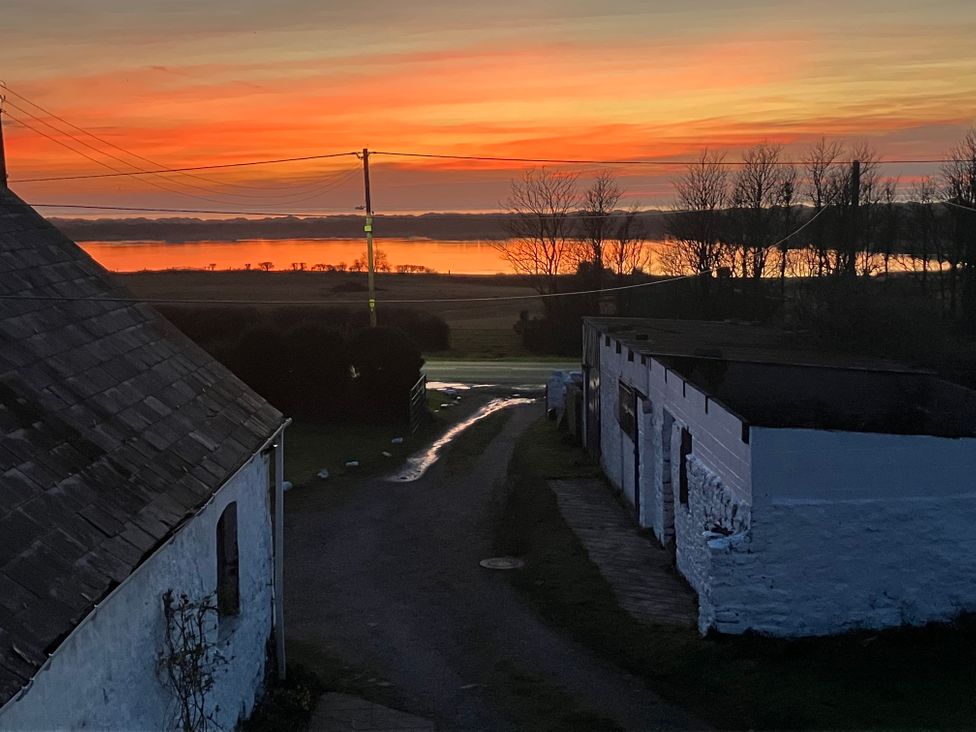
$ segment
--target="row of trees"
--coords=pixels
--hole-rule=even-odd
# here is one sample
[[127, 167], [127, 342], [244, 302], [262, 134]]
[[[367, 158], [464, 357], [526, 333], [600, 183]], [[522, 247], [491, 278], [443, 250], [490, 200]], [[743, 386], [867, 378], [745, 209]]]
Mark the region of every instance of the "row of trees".
[[[352, 264], [341, 262], [337, 264], [315, 263], [310, 266], [305, 262], [293, 262], [289, 265], [292, 271], [362, 272], [368, 270], [368, 256], [365, 251], [360, 257], [354, 260]], [[386, 253], [381, 250], [374, 250], [374, 267], [377, 272], [415, 273], [436, 273], [436, 270], [426, 266], [411, 264], [392, 265]], [[257, 268], [262, 271], [272, 271], [275, 263], [268, 261], [257, 263]], [[244, 263], [244, 270], [248, 271], [252, 270], [252, 263]], [[216, 268], [217, 264], [209, 264], [206, 269], [213, 272]]]
[[878, 156], [867, 146], [846, 147], [823, 139], [807, 150], [799, 164], [784, 162], [782, 147], [763, 143], [745, 151], [741, 163], [730, 167], [722, 154], [706, 151], [675, 182], [675, 202], [668, 218], [668, 238], [661, 264], [668, 274], [701, 274], [702, 288], [707, 291], [713, 275], [720, 272], [751, 281], [758, 292], [764, 279], [777, 274], [782, 292], [786, 277], [851, 278], [890, 273], [893, 267], [912, 272], [926, 293], [935, 285], [947, 312], [956, 317], [976, 314], [976, 133], [974, 129], [949, 151], [939, 175], [912, 181], [907, 202], [897, 200], [898, 179], [881, 176]]
[[[785, 298], [787, 277], [855, 281], [896, 269], [911, 272], [925, 294], [936, 294], [946, 313], [956, 318], [976, 316], [976, 128], [949, 151], [938, 175], [911, 181], [909, 201], [898, 201], [899, 180], [882, 176], [879, 156], [869, 147], [821, 140], [799, 155], [799, 163], [786, 160], [782, 146], [763, 142], [746, 150], [739, 161], [728, 160], [723, 153], [706, 150], [674, 180], [674, 203], [666, 215], [667, 239], [656, 265], [668, 275], [697, 275], [701, 296], [708, 300], [717, 288], [716, 278], [735, 279], [758, 300], [770, 297], [773, 283], [778, 283], [780, 299]], [[561, 286], [602, 288], [610, 284], [607, 272], [620, 277], [648, 270], [652, 262], [639, 209], [618, 209], [623, 194], [612, 173], [600, 173], [589, 187], [581, 190], [578, 175], [535, 168], [512, 182], [508, 204], [510, 239], [495, 245], [516, 272], [529, 276], [540, 294], [558, 293]], [[570, 283], [559, 275], [577, 273]]]
[[623, 194], [612, 173], [600, 173], [589, 188], [581, 191], [578, 174], [557, 172], [541, 168], [529, 170], [512, 183], [510, 197], [506, 204], [510, 239], [492, 243], [516, 273], [527, 275], [540, 294], [558, 293], [560, 289], [560, 274], [579, 273], [586, 275], [586, 284], [599, 288], [606, 282], [608, 273], [619, 277], [646, 270], [650, 262], [650, 253], [645, 245], [647, 236], [636, 207], [620, 212], [617, 208]]

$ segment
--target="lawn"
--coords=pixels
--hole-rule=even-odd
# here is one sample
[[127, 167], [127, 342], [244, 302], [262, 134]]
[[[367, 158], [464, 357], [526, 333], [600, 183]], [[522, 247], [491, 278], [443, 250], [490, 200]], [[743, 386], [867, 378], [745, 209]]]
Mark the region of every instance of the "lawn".
[[598, 467], [550, 423], [542, 419], [523, 435], [516, 449], [496, 525], [496, 549], [499, 554], [514, 554], [526, 560], [526, 568], [508, 575], [515, 586], [549, 623], [558, 627], [598, 653], [641, 678], [662, 697], [720, 728], [973, 728], [976, 723], [976, 618], [966, 617], [953, 624], [875, 632], [861, 632], [827, 638], [780, 640], [758, 636], [701, 637], [695, 632], [639, 624], [618, 606], [611, 590], [558, 510], [555, 497], [545, 484], [548, 478], [598, 475]]

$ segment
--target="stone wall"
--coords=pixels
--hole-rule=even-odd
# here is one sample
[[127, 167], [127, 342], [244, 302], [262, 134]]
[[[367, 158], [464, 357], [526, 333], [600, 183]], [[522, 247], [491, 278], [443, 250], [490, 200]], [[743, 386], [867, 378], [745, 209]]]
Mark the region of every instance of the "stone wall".
[[232, 730], [240, 718], [250, 713], [264, 681], [268, 639], [272, 630], [273, 575], [268, 460], [256, 455], [237, 475], [216, 493], [211, 503], [125, 581], [58, 648], [27, 689], [0, 709], [0, 729], [173, 729], [173, 700], [157, 673], [157, 659], [163, 644], [165, 624], [162, 596], [169, 588], [197, 599], [216, 590], [216, 524], [222, 512], [232, 502], [237, 502], [240, 573], [240, 614], [211, 631], [228, 663], [219, 670], [211, 698], [219, 728]]
[[721, 613], [724, 618], [724, 608], [715, 600], [716, 588], [724, 589], [733, 580], [735, 563], [732, 557], [748, 545], [751, 514], [751, 506], [729, 491], [718, 476], [692, 454], [687, 460], [688, 478], [688, 504], [675, 503], [676, 557], [678, 568], [699, 596], [699, 626], [703, 633], [710, 627], [717, 626], [716, 614]]
[[[755, 495], [748, 525], [737, 526], [733, 535], [702, 534], [703, 542], [684, 560], [700, 594], [700, 628], [735, 634], [751, 630], [777, 636], [825, 635], [863, 628], [878, 628], [949, 620], [964, 611], [976, 611], [976, 534], [972, 530], [972, 517], [976, 515], [976, 440], [913, 436], [755, 428], [752, 439]], [[711, 522], [712, 515], [705, 511], [696, 514], [698, 526]], [[730, 518], [729, 508], [711, 503], [721, 517]], [[693, 459], [692, 473], [699, 482], [700, 465]]]

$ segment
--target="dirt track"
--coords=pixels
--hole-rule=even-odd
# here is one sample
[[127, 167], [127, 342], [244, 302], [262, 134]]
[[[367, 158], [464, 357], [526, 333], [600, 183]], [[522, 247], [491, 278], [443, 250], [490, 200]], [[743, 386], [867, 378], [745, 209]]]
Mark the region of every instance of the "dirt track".
[[368, 671], [379, 701], [392, 701], [408, 711], [435, 720], [442, 729], [512, 729], [601, 726], [611, 721], [626, 729], [692, 728], [696, 725], [684, 713], [664, 704], [637, 681], [547, 626], [527, 607], [501, 574], [480, 567], [478, 561], [491, 555], [494, 490], [503, 479], [517, 436], [542, 412], [539, 404], [513, 408], [509, 420], [469, 471], [451, 473], [444, 459], [416, 483], [399, 484], [374, 479], [342, 490], [306, 489], [289, 494], [286, 509], [286, 630], [293, 658], [314, 664], [319, 656]]

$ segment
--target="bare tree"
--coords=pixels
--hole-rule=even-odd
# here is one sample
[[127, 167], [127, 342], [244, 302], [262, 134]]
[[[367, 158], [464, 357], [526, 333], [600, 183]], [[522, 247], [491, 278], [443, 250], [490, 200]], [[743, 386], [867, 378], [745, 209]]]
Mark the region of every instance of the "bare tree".
[[687, 167], [683, 175], [673, 182], [676, 199], [667, 218], [667, 242], [662, 255], [662, 266], [667, 273], [677, 275], [697, 273], [703, 275], [702, 282], [706, 288], [713, 273], [722, 261], [723, 210], [729, 201], [729, 177], [724, 165], [724, 154], [705, 149], [700, 155], [697, 161]]
[[583, 194], [578, 226], [580, 246], [572, 252], [577, 270], [585, 262], [593, 273], [596, 287], [600, 286], [601, 273], [605, 265], [605, 247], [613, 232], [614, 223], [613, 218], [615, 210], [621, 198], [622, 193], [612, 172], [603, 170], [594, 180], [592, 184]]
[[635, 205], [617, 218], [616, 225], [606, 241], [604, 251], [606, 266], [620, 276], [641, 272], [648, 269], [650, 262], [650, 252], [646, 246], [647, 235], [645, 227], [639, 216], [639, 208]]
[[942, 194], [946, 202], [951, 224], [950, 239], [953, 251], [952, 260], [958, 263], [962, 289], [960, 303], [957, 309], [955, 294], [956, 267], [951, 263], [950, 291], [952, 299], [952, 313], [960, 315], [964, 324], [971, 328], [976, 328], [976, 227], [973, 220], [976, 216], [976, 126], [967, 132], [959, 143], [951, 149], [948, 157], [950, 161], [942, 166]]
[[902, 212], [897, 203], [897, 193], [898, 179], [889, 177], [881, 181], [878, 191], [878, 203], [874, 206], [873, 216], [874, 222], [872, 228], [874, 239], [869, 251], [880, 257], [883, 275], [887, 287], [891, 261], [897, 250], [902, 231]]
[[822, 138], [808, 150], [804, 164], [807, 181], [807, 195], [813, 207], [812, 215], [816, 217], [807, 238], [811, 242], [815, 255], [815, 264], [811, 271], [819, 277], [830, 273], [832, 266], [830, 252], [828, 212], [823, 212], [824, 208], [837, 200], [842, 187], [845, 171], [840, 161], [843, 155], [843, 146], [836, 142], [830, 142]]
[[533, 287], [541, 294], [558, 292], [558, 276], [572, 266], [571, 252], [576, 243], [574, 227], [574, 214], [579, 208], [580, 199], [577, 190], [578, 175], [569, 173], [560, 173], [541, 168], [526, 171], [520, 178], [512, 181], [510, 197], [505, 205], [510, 216], [508, 223], [510, 238], [493, 244], [516, 272], [530, 277]]
[[[911, 191], [912, 203], [909, 204], [906, 226], [909, 232], [909, 251], [912, 270], [916, 273], [923, 293], [928, 292], [928, 280], [930, 264], [933, 259], [941, 260], [938, 241], [938, 222], [936, 218], [934, 205], [937, 194], [936, 182], [930, 177], [925, 176], [913, 184]], [[939, 271], [941, 276], [941, 261]]]
[[795, 175], [790, 166], [781, 165], [782, 146], [765, 143], [761, 143], [744, 152], [742, 165], [734, 176], [731, 201], [731, 210], [733, 225], [729, 242], [736, 268], [743, 278], [751, 278], [757, 285], [767, 270], [767, 265], [773, 245], [784, 235], [780, 222], [782, 212], [777, 210], [782, 199], [784, 188], [789, 185], [795, 186]]
[[794, 166], [781, 166], [778, 184], [778, 189], [774, 203], [774, 229], [778, 229], [777, 244], [779, 263], [780, 297], [785, 299], [785, 281], [790, 252], [793, 244], [789, 237], [796, 227], [798, 217], [797, 200], [798, 193], [797, 188], [798, 174]]

